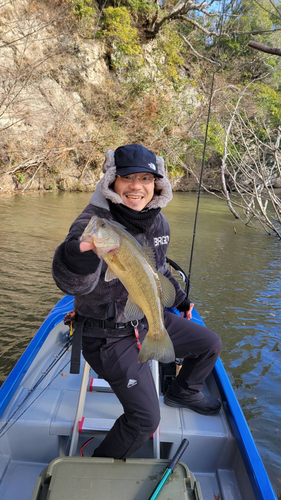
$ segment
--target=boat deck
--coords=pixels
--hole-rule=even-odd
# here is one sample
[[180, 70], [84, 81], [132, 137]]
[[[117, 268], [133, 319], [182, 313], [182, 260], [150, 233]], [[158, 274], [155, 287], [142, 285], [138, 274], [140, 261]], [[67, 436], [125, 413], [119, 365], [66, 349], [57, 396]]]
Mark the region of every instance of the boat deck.
[[[80, 375], [70, 375], [69, 370], [70, 352], [68, 351], [59, 361], [55, 367], [19, 408], [18, 413], [12, 417], [16, 405], [20, 405], [41, 374], [50, 364], [65, 342], [66, 327], [61, 322], [53, 329], [28, 370], [5, 412], [1, 421], [1, 426], [9, 418], [12, 418], [4, 431], [0, 443], [0, 499], [5, 500], [30, 500], [38, 475], [54, 458], [67, 455], [80, 388], [83, 366], [83, 360]], [[255, 498], [235, 439], [231, 431], [224, 408], [219, 414], [207, 417], [185, 409], [168, 408], [164, 403], [162, 394], [159, 399], [161, 411], [160, 438], [161, 458], [168, 459], [172, 457], [184, 437], [189, 440], [189, 445], [181, 459], [189, 468], [200, 483], [204, 500], [213, 500], [217, 498], [224, 500], [251, 500]], [[89, 457], [123, 410], [116, 396], [112, 392], [87, 391], [83, 415], [85, 428], [79, 438], [77, 456], [82, 444], [90, 437], [96, 437], [83, 451]], [[153, 458], [152, 438], [133, 455], [134, 457]], [[204, 385], [204, 392], [219, 397], [218, 389], [212, 374]], [[91, 371], [90, 377], [96, 377], [95, 373]]]

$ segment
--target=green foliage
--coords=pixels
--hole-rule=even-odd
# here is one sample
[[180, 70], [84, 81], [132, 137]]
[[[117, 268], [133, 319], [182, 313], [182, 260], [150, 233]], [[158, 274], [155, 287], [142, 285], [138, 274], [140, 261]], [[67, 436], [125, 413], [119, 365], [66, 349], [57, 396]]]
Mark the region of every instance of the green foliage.
[[79, 20], [89, 17], [93, 16], [94, 12], [95, 12], [92, 6], [92, 0], [71, 0], [72, 8], [72, 10]]
[[149, 13], [155, 9], [157, 5], [149, 3], [149, 0], [128, 0], [124, 2], [120, 2], [121, 4], [125, 3], [133, 13]]
[[264, 110], [267, 113], [272, 126], [279, 126], [281, 121], [281, 99], [280, 92], [276, 91], [265, 83], [256, 83], [254, 86], [257, 91], [257, 96], [259, 103], [260, 108]]
[[[222, 157], [224, 150], [224, 144], [225, 134], [223, 126], [219, 122], [216, 118], [211, 118], [208, 126], [207, 145], [205, 159], [207, 161], [211, 158], [214, 153]], [[206, 131], [206, 123], [201, 125], [201, 135], [193, 138], [188, 138], [186, 142], [187, 146], [187, 152], [193, 156], [194, 160], [202, 160], [203, 151], [204, 139]]]
[[[249, 0], [238, 1], [240, 2], [229, 2], [228, 7], [229, 16], [224, 20], [223, 31], [230, 34], [230, 37], [222, 37], [220, 47], [220, 59], [224, 66], [224, 74], [234, 77], [238, 81], [242, 79], [247, 82], [254, 78], [258, 78], [268, 73], [268, 64], [273, 68], [276, 64], [276, 57], [269, 57], [262, 53], [248, 46], [250, 40], [254, 40], [268, 46], [280, 46], [280, 32], [275, 31], [273, 36], [270, 32], [281, 26], [281, 16], [277, 16], [277, 12], [268, 0], [261, 0], [257, 1]], [[250, 32], [261, 32], [255, 33], [254, 39]], [[280, 1], [275, 3], [277, 9], [277, 5]]]
[[[137, 30], [131, 26], [131, 21], [129, 13], [126, 7], [109, 7], [104, 10], [105, 21], [104, 19], [105, 27], [101, 32], [103, 36], [108, 38], [110, 41], [115, 43], [117, 50], [121, 55], [132, 56], [141, 55], [142, 50], [139, 44]], [[122, 65], [121, 60], [117, 58], [116, 63], [116, 67]]]
[[239, 22], [240, 31], [258, 30], [262, 30], [271, 29], [281, 24], [281, 20], [274, 8], [270, 8], [270, 3], [266, 0], [259, 0], [258, 2], [254, 2], [251, 0], [243, 0], [240, 5], [240, 10], [241, 16]]
[[192, 154], [195, 159], [201, 159], [202, 157], [203, 148], [203, 144], [202, 140], [199, 140], [195, 138], [193, 138], [187, 140], [187, 151]]
[[159, 65], [167, 78], [177, 82], [179, 80], [179, 76], [178, 72], [180, 66], [184, 64], [184, 59], [181, 53], [185, 47], [183, 41], [172, 27], [168, 25], [166, 25], [162, 32], [161, 37], [159, 41], [159, 46], [160, 50], [164, 53], [165, 57], [165, 62]]
[[140, 70], [143, 68], [139, 68], [139, 71], [135, 71], [134, 73], [134, 77], [133, 78], [129, 78], [124, 82], [124, 86], [127, 90], [130, 97], [130, 98], [134, 98], [139, 97], [143, 94], [147, 92], [151, 91], [152, 87], [153, 87], [153, 83], [150, 77], [145, 74]]
[[246, 53], [245, 52], [244, 44], [242, 39], [236, 39], [235, 37], [231, 38], [227, 38], [223, 37], [221, 43], [224, 49], [224, 53], [220, 55], [220, 60], [227, 60], [229, 56], [230, 52], [232, 57], [236, 58], [237, 57], [242, 56]]
[[273, 68], [277, 67], [276, 66], [276, 59], [275, 61], [274, 57], [269, 57], [267, 60], [267, 64], [271, 66]]
[[[222, 126], [216, 118], [211, 118], [209, 124], [207, 138], [207, 157], [210, 157], [211, 152], [215, 152], [221, 156], [223, 155], [224, 147], [225, 132]], [[206, 125], [202, 126], [202, 131], [205, 136], [206, 129]]]
[[22, 184], [24, 183], [24, 174], [21, 172], [17, 172], [16, 175], [16, 177], [19, 183]]
[[171, 177], [176, 177], [184, 175], [185, 171], [184, 170], [181, 166], [169, 163], [170, 162], [166, 162], [166, 165], [168, 169], [169, 175]]

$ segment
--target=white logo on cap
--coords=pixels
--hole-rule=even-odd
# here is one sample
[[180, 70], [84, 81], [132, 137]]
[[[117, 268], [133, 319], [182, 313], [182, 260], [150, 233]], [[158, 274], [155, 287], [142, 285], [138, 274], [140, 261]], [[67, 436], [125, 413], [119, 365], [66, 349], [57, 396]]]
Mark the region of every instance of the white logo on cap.
[[156, 170], [156, 167], [153, 163], [149, 163], [148, 165], [151, 169]]

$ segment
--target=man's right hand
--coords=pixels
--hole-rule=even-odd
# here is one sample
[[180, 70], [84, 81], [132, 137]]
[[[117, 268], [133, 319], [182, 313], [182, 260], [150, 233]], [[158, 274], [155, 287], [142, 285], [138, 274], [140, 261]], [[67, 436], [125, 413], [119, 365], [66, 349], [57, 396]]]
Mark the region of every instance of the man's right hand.
[[97, 269], [100, 262], [100, 259], [96, 252], [98, 252], [94, 244], [87, 242], [82, 242], [73, 238], [72, 240], [66, 241], [64, 247], [64, 258], [67, 268], [72, 272], [79, 275], [84, 275], [94, 273]]
[[97, 253], [97, 250], [94, 244], [90, 243], [91, 242], [86, 242], [82, 241], [81, 243], [80, 241], [80, 250], [82, 253], [87, 251], [92, 250], [96, 253]]

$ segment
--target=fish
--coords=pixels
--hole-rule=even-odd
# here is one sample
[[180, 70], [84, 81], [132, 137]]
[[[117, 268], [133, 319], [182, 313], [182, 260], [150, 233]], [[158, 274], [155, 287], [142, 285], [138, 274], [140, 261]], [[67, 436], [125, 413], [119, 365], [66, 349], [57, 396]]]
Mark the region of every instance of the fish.
[[129, 321], [140, 320], [145, 316], [148, 323], [148, 330], [139, 353], [138, 360], [141, 364], [151, 358], [164, 363], [169, 363], [175, 360], [175, 354], [173, 344], [164, 325], [163, 307], [171, 307], [175, 300], [175, 288], [170, 280], [156, 270], [155, 257], [153, 249], [147, 245], [141, 246], [137, 240], [118, 222], [101, 218], [93, 215], [79, 240], [89, 242], [95, 245], [98, 256], [104, 260], [108, 266], [105, 275], [105, 281], [108, 282], [114, 279], [119, 279], [128, 292], [128, 297], [123, 314]]

